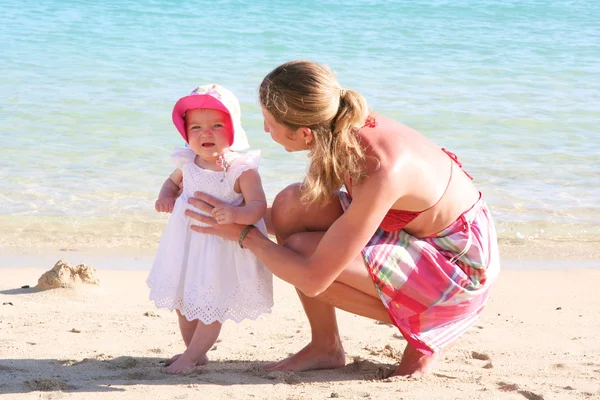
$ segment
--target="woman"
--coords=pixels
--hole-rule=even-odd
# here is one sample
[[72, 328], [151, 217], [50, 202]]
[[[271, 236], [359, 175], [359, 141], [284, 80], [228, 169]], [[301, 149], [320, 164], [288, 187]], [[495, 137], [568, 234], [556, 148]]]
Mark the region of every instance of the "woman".
[[[499, 271], [497, 241], [493, 223], [482, 197], [453, 155], [410, 128], [370, 111], [364, 98], [355, 91], [342, 89], [331, 71], [323, 66], [309, 61], [292, 61], [279, 66], [264, 78], [259, 92], [265, 131], [289, 152], [310, 150], [310, 166], [303, 183], [289, 186], [276, 196], [271, 211], [271, 230], [279, 244], [272, 242], [257, 229], [237, 224], [219, 225], [211, 218], [189, 212], [190, 216], [212, 226], [191, 228], [197, 231], [211, 233], [236, 241], [253, 252], [275, 275], [295, 286], [311, 326], [312, 340], [304, 349], [284, 360], [267, 366], [270, 370], [302, 370], [342, 367], [346, 361], [335, 317], [335, 308], [396, 325], [408, 343], [395, 375], [419, 375], [429, 372], [440, 353], [471, 326], [486, 303], [489, 290]], [[198, 192], [190, 203], [209, 213], [220, 202]]]

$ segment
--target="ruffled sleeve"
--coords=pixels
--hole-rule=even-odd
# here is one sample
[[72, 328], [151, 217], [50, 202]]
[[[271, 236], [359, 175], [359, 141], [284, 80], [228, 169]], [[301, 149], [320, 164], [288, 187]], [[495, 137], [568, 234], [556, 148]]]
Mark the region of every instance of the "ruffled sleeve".
[[234, 153], [228, 153], [226, 156], [226, 161], [230, 164], [226, 173], [227, 180], [232, 188], [234, 187], [236, 181], [243, 172], [252, 169], [258, 169], [261, 154], [260, 150], [253, 150], [244, 154]]
[[194, 162], [195, 154], [190, 148], [186, 147], [178, 147], [174, 149], [171, 157], [173, 162], [177, 167], [177, 168], [181, 169], [183, 165]]

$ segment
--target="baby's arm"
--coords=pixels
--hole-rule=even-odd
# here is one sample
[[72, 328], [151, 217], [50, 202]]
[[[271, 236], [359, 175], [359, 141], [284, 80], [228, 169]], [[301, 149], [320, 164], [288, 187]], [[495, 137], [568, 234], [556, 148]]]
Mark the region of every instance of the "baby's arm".
[[174, 205], [179, 195], [181, 185], [183, 177], [180, 169], [176, 169], [166, 180], [163, 184], [159, 193], [158, 199], [155, 203], [155, 208], [157, 212], [172, 213]]
[[239, 176], [234, 189], [242, 193], [245, 205], [237, 207], [227, 205], [221, 205], [213, 209], [213, 215], [219, 224], [223, 224], [236, 223], [240, 224], [251, 225], [256, 223], [263, 218], [267, 208], [266, 197], [262, 185], [261, 178], [256, 169], [251, 169], [244, 172]]

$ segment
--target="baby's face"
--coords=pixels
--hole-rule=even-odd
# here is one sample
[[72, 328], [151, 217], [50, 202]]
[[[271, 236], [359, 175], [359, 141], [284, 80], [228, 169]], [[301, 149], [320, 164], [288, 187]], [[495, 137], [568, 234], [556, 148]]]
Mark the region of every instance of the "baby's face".
[[222, 153], [230, 147], [229, 141], [233, 136], [233, 129], [230, 116], [223, 111], [211, 109], [193, 109], [187, 111], [185, 117], [188, 140], [190, 148], [203, 159], [207, 161], [216, 161], [221, 153]]

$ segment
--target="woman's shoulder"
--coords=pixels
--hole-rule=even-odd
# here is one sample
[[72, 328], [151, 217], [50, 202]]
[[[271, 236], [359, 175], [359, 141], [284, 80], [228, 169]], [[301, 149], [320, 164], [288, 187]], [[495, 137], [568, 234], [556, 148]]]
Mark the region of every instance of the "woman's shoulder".
[[385, 116], [375, 112], [371, 112], [367, 117], [363, 126], [360, 130], [361, 133], [367, 133], [373, 131], [379, 132], [380, 131], [398, 130], [411, 129], [399, 121]]
[[359, 135], [361, 139], [365, 140], [368, 146], [373, 146], [390, 147], [395, 148], [395, 145], [402, 143], [399, 149], [405, 149], [410, 147], [414, 144], [427, 139], [421, 134], [412, 128], [397, 120], [373, 112], [369, 114], [364, 126], [359, 131]]
[[403, 151], [406, 147], [407, 141], [410, 141], [409, 127], [391, 118], [372, 112], [367, 118], [363, 127], [358, 131], [358, 135], [363, 147], [368, 155], [370, 154], [377, 157], [377, 154], [381, 152], [394, 154], [400, 156]]
[[405, 140], [406, 137], [410, 135], [407, 131], [411, 129], [400, 122], [377, 113], [371, 112], [368, 116], [363, 126], [358, 130], [357, 135], [363, 144], [363, 148], [368, 151], [371, 149], [377, 150], [378, 147], [384, 147], [388, 148], [401, 140]]
[[380, 120], [384, 118], [383, 116], [380, 116], [374, 113], [370, 113], [367, 117], [364, 124], [362, 128], [376, 128], [378, 125], [378, 120], [377, 122], [378, 116]]
[[438, 157], [439, 147], [426, 137], [410, 127], [391, 118], [371, 112], [372, 123], [375, 126], [363, 128], [360, 133], [360, 139], [365, 150], [368, 176], [381, 183], [387, 185], [399, 180], [404, 181], [410, 178], [406, 175], [415, 176], [422, 176], [424, 167], [429, 161]]

